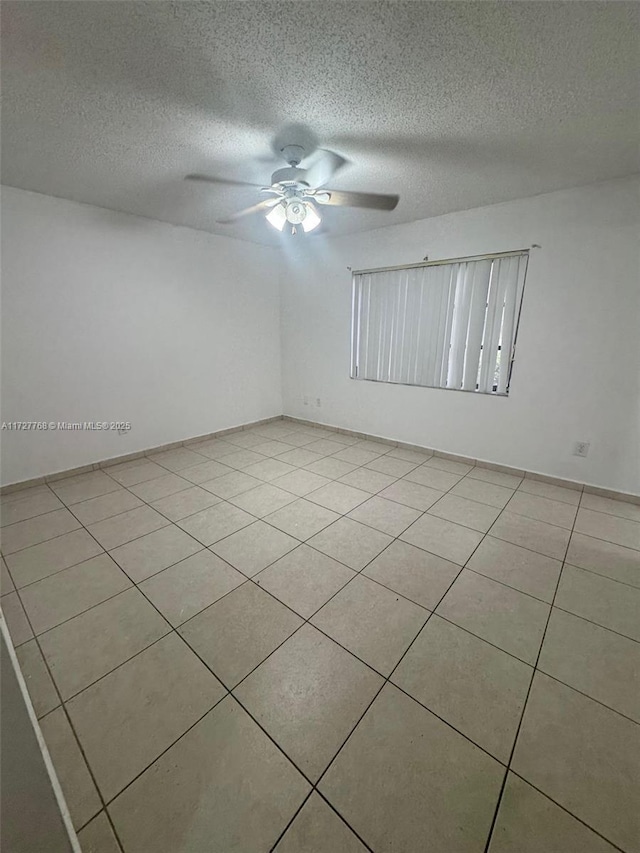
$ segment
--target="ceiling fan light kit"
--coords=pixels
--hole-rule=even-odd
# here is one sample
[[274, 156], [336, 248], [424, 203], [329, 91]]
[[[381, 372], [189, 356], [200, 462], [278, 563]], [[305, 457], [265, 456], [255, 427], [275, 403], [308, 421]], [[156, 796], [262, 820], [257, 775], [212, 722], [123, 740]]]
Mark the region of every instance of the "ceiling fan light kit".
[[[382, 210], [394, 210], [399, 200], [399, 196], [321, 189], [347, 161], [337, 153], [323, 149], [318, 149], [314, 158], [302, 145], [290, 144], [281, 147], [280, 152], [289, 166], [276, 170], [271, 177], [271, 185], [259, 187], [260, 191], [271, 196], [219, 222], [232, 223], [247, 215], [264, 211], [267, 222], [279, 232], [284, 232], [286, 225], [288, 233], [295, 235], [300, 225], [305, 233], [311, 232], [321, 224], [322, 218], [316, 205], [343, 206]], [[210, 183], [237, 184], [243, 182], [199, 175], [188, 175], [189, 180], [205, 181]], [[304, 159], [310, 160], [307, 168], [299, 168]]]
[[286, 223], [291, 225], [291, 234], [297, 234], [296, 226], [301, 225], [305, 233], [312, 231], [321, 223], [321, 218], [314, 206], [307, 198], [299, 198], [296, 194], [282, 200], [264, 217], [273, 227], [282, 232]]
[[315, 229], [321, 222], [321, 218], [315, 207], [310, 203], [306, 203], [306, 214], [302, 224], [303, 230], [307, 233]]
[[266, 220], [275, 228], [279, 231], [283, 231], [285, 224], [287, 220], [285, 207], [281, 204], [277, 204], [266, 216]]

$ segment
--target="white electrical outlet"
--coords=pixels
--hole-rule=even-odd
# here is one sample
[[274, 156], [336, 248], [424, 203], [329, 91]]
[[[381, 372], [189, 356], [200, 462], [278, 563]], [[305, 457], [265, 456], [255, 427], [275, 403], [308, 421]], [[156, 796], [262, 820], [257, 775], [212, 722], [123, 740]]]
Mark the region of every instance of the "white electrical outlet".
[[315, 403], [316, 407], [321, 407], [321, 398], [319, 397], [317, 397]]
[[574, 443], [573, 455], [581, 457], [587, 457], [591, 443], [587, 442], [578, 441]]

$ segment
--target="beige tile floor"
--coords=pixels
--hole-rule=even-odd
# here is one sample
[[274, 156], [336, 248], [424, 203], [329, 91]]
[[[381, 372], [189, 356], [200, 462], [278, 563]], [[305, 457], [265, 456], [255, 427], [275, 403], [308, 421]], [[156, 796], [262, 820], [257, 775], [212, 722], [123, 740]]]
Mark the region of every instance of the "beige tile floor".
[[282, 421], [2, 497], [2, 608], [85, 853], [508, 853], [606, 853], [639, 851], [640, 689], [640, 507], [387, 445]]

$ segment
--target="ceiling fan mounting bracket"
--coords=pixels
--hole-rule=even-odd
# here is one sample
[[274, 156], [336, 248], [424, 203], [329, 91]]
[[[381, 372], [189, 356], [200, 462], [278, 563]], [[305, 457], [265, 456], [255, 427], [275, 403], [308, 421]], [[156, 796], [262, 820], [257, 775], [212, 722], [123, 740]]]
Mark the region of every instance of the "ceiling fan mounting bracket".
[[304, 159], [306, 153], [303, 146], [292, 144], [294, 145], [285, 145], [280, 150], [285, 160], [290, 166], [295, 167]]

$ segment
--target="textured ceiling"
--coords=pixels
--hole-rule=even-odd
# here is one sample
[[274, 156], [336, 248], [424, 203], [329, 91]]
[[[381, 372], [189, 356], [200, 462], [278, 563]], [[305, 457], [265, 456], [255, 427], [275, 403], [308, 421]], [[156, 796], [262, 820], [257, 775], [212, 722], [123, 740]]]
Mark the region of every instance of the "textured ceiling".
[[283, 240], [259, 215], [234, 226], [216, 224], [216, 219], [258, 200], [252, 188], [198, 185], [182, 180], [187, 173], [202, 172], [265, 183], [277, 164], [270, 148], [276, 132], [295, 122], [350, 161], [333, 181], [333, 189], [399, 193], [401, 200], [394, 213], [326, 209], [324, 227], [331, 233], [349, 233], [638, 172], [640, 4], [621, 2], [375, 2], [312, 0], [308, 2], [9, 2], [2, 2], [2, 179], [5, 184], [271, 245]]

